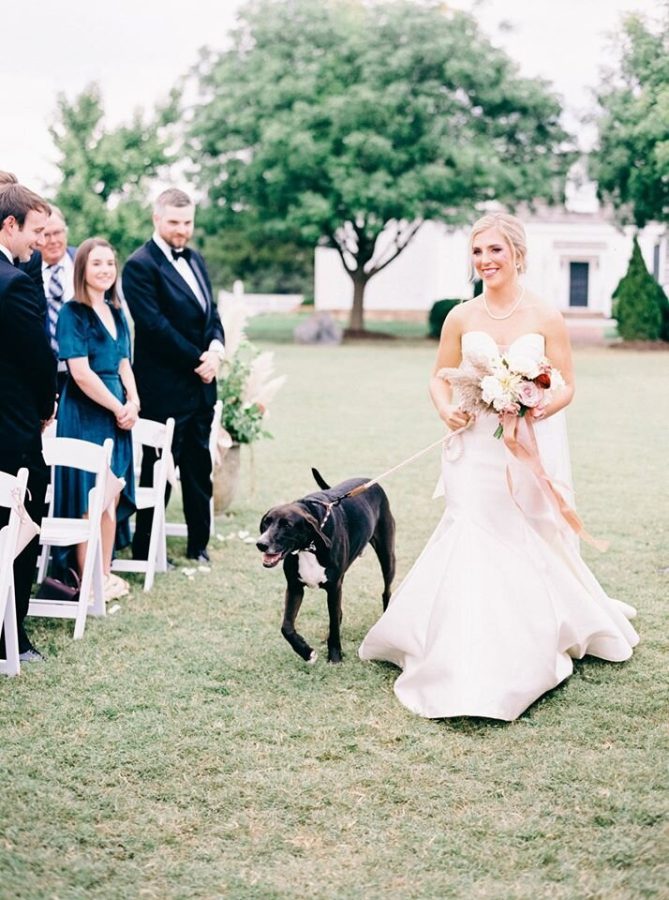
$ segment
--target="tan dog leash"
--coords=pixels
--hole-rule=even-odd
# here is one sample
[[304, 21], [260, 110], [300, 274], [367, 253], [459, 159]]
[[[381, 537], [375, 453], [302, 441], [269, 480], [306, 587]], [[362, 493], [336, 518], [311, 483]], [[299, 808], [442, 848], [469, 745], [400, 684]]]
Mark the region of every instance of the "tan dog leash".
[[444, 444], [447, 452], [456, 445], [454, 440], [474, 423], [473, 416], [465, 426], [453, 431], [415, 453], [374, 478], [352, 489], [341, 496], [329, 502], [321, 501], [326, 508], [326, 513], [320, 525], [321, 529], [331, 514], [333, 508], [345, 499], [357, 496], [365, 492], [370, 488], [405, 466], [424, 455], [439, 445]]

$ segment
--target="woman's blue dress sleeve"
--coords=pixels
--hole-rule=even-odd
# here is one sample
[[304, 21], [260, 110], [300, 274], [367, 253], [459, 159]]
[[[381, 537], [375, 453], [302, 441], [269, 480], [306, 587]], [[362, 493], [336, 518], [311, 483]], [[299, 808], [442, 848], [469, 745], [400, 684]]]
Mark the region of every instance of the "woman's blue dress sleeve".
[[59, 350], [59, 359], [64, 360], [89, 356], [88, 328], [85, 314], [86, 308], [73, 299], [64, 304], [59, 313], [57, 325], [57, 339]]

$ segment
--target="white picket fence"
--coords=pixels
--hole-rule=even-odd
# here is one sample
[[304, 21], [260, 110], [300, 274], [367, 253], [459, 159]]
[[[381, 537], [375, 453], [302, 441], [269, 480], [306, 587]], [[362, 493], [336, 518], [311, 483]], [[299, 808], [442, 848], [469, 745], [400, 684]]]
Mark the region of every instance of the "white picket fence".
[[242, 299], [249, 315], [253, 316], [263, 313], [286, 313], [294, 311], [300, 307], [303, 301], [303, 294], [245, 294], [243, 283], [238, 280], [233, 283], [233, 292], [219, 291], [218, 298], [218, 305], [222, 315], [228, 305]]

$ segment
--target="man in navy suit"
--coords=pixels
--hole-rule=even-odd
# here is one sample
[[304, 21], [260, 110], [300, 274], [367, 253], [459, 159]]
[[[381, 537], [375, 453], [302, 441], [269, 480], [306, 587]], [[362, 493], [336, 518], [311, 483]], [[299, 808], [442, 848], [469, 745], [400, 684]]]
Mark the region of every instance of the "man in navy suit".
[[[50, 208], [42, 198], [19, 184], [9, 184], [0, 188], [0, 470], [15, 475], [21, 467], [27, 467], [29, 474], [25, 506], [32, 519], [40, 524], [49, 474], [41, 453], [41, 431], [54, 416], [56, 389], [56, 364], [45, 329], [45, 302], [36, 282], [13, 262], [16, 258], [22, 264], [29, 262], [34, 251], [40, 248]], [[15, 560], [14, 570], [20, 658], [22, 662], [39, 661], [43, 657], [32, 645], [24, 629], [38, 552], [38, 540], [36, 537]], [[3, 510], [0, 525], [5, 524], [7, 511]], [[4, 647], [0, 646], [0, 656], [4, 656]]]
[[[71, 300], [74, 294], [74, 259], [77, 247], [68, 246], [67, 239], [68, 230], [64, 217], [59, 209], [52, 205], [51, 212], [43, 236], [41, 275], [47, 306], [47, 317], [46, 321], [47, 331], [54, 355], [58, 358], [58, 346], [56, 336], [56, 329], [58, 317], [63, 304]], [[67, 364], [63, 361], [58, 361], [58, 393], [61, 394], [67, 375]]]
[[[128, 259], [122, 275], [123, 293], [135, 323], [134, 370], [142, 408], [142, 417], [163, 422], [169, 417], [175, 417], [173, 452], [175, 464], [179, 466], [185, 519], [188, 533], [187, 556], [200, 562], [209, 562], [207, 547], [210, 531], [210, 504], [212, 489], [209, 438], [216, 398], [216, 376], [224, 351], [224, 334], [205, 264], [201, 255], [186, 246], [193, 235], [195, 207], [189, 196], [179, 189], [168, 189], [159, 196], [154, 206], [153, 219], [155, 230], [152, 238]], [[147, 558], [152, 510], [142, 510], [137, 515], [133, 552], [136, 558]], [[144, 447], [140, 484], [150, 484], [155, 453]]]

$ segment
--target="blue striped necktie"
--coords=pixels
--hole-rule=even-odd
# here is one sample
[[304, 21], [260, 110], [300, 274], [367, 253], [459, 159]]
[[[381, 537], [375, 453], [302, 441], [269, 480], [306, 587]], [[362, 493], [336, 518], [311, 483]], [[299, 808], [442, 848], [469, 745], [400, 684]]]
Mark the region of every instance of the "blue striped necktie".
[[56, 331], [58, 316], [63, 304], [63, 299], [64, 289], [60, 274], [64, 268], [61, 264], [57, 264], [50, 267], [51, 273], [48, 289], [48, 301], [47, 305], [48, 327], [48, 332], [51, 346], [55, 354], [58, 355], [58, 346], [56, 338]]

